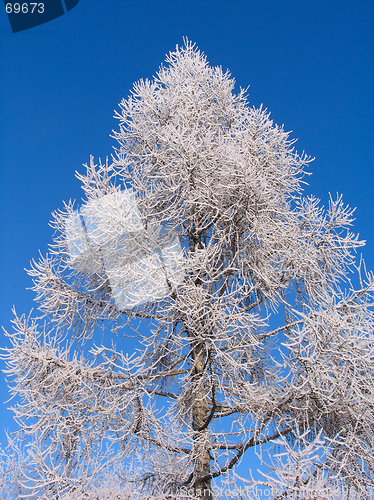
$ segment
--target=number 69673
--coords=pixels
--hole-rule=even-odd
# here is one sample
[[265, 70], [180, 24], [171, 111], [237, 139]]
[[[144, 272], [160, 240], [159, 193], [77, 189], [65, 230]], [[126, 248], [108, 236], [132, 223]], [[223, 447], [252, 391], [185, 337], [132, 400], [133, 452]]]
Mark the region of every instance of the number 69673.
[[11, 4], [13, 3], [7, 3], [6, 6], [6, 11], [9, 15], [9, 13], [13, 13], [17, 14], [19, 13], [23, 13], [25, 14], [30, 12], [31, 14], [36, 13], [40, 13], [40, 14], [44, 12], [44, 3], [17, 3]]

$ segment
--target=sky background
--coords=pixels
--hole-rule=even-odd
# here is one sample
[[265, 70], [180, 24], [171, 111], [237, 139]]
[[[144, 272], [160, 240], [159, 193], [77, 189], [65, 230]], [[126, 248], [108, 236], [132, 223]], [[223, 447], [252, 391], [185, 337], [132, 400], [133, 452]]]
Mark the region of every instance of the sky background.
[[[80, 0], [77, 6], [61, 17], [39, 27], [13, 34], [5, 10], [0, 11], [0, 191], [0, 324], [10, 330], [11, 310], [15, 304], [18, 314], [27, 313], [34, 307], [33, 292], [26, 290], [32, 284], [24, 269], [30, 267], [30, 260], [46, 253], [53, 231], [48, 225], [52, 211], [63, 207], [62, 200], [81, 199], [82, 195], [79, 182], [74, 175], [75, 170], [82, 171], [91, 154], [97, 160], [111, 154], [116, 143], [109, 135], [118, 125], [113, 116], [121, 99], [128, 96], [134, 82], [142, 78], [152, 78], [169, 52], [187, 36], [206, 54], [210, 64], [229, 69], [239, 88], [249, 86], [248, 97], [250, 105], [267, 107], [276, 124], [282, 124], [297, 139], [296, 148], [315, 158], [307, 192], [315, 194], [326, 205], [329, 193], [343, 193], [345, 202], [357, 208], [354, 231], [368, 242], [363, 254], [369, 268], [374, 269], [374, 199], [373, 195], [374, 127], [373, 87], [374, 67], [374, 4], [372, 0], [353, 1], [343, 0], [284, 0], [178, 1]], [[3, 428], [16, 429], [11, 412], [0, 406], [0, 443], [5, 443]], [[0, 401], [8, 398], [6, 383], [0, 378]], [[0, 347], [6, 345], [6, 338], [0, 333]]]

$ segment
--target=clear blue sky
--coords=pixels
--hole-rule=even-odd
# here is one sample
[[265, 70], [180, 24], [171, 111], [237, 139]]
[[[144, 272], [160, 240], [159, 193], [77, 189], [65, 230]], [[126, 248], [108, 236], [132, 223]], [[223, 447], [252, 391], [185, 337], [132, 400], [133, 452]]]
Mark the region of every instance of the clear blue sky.
[[[372, 0], [226, 0], [174, 1], [80, 0], [77, 6], [64, 16], [39, 27], [13, 34], [4, 9], [0, 14], [0, 149], [1, 153], [0, 246], [0, 325], [10, 329], [11, 309], [14, 304], [18, 313], [27, 312], [34, 306], [31, 281], [24, 271], [32, 258], [37, 259], [39, 250], [45, 255], [53, 231], [48, 225], [52, 211], [62, 207], [62, 200], [81, 199], [80, 185], [73, 175], [93, 154], [96, 159], [111, 154], [115, 141], [108, 136], [118, 125], [113, 115], [121, 99], [127, 96], [134, 82], [141, 78], [152, 78], [166, 54], [187, 36], [206, 54], [210, 63], [230, 70], [239, 87], [249, 86], [248, 97], [251, 105], [263, 105], [270, 111], [275, 122], [293, 131], [292, 136], [298, 138], [297, 149], [315, 157], [308, 190], [327, 202], [329, 193], [343, 193], [345, 202], [357, 207], [355, 231], [368, 243], [363, 253], [369, 268], [374, 269], [374, 199], [373, 195], [374, 127], [374, 4]], [[0, 442], [5, 443], [3, 428], [15, 429], [11, 414], [3, 404], [0, 408]], [[7, 398], [6, 384], [0, 379], [0, 401]], [[5, 346], [5, 338], [0, 336], [0, 346]]]

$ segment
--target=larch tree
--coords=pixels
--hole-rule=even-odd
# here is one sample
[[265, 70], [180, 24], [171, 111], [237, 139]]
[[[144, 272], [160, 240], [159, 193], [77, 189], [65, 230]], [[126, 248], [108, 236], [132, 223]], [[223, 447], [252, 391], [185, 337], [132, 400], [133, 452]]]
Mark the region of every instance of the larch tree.
[[[17, 485], [35, 499], [176, 499], [255, 498], [262, 495], [261, 487], [271, 488], [272, 498], [372, 498], [373, 476], [374, 394], [373, 278], [355, 254], [364, 243], [350, 232], [354, 212], [337, 196], [325, 210], [316, 198], [303, 196], [302, 181], [310, 159], [296, 152], [287, 132], [272, 122], [266, 110], [249, 108], [244, 90], [234, 94], [234, 80], [219, 67], [212, 68], [190, 41], [170, 54], [154, 79], [136, 82], [130, 97], [120, 103], [119, 131], [113, 133], [119, 144], [111, 162], [86, 164], [86, 174], [78, 174], [86, 197], [79, 209], [70, 202], [54, 214], [55, 238], [49, 254], [30, 268], [40, 312], [38, 319], [16, 315], [8, 346], [3, 352], [11, 392], [15, 397], [13, 409], [25, 450], [17, 476]], [[253, 456], [260, 462], [260, 474], [250, 472]], [[241, 478], [237, 465], [246, 463], [249, 473]], [[223, 484], [231, 488], [231, 494], [222, 493]]]

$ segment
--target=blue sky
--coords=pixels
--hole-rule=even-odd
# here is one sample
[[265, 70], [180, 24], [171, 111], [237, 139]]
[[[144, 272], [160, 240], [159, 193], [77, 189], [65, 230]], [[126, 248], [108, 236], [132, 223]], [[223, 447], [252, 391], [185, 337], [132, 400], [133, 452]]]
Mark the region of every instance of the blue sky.
[[[374, 5], [372, 0], [353, 1], [343, 0], [230, 0], [170, 1], [80, 0], [77, 6], [61, 17], [42, 26], [13, 34], [4, 9], [0, 15], [0, 132], [1, 170], [0, 191], [0, 325], [10, 329], [11, 309], [14, 304], [19, 314], [35, 307], [30, 279], [25, 272], [31, 259], [46, 253], [53, 231], [48, 225], [52, 211], [62, 207], [62, 200], [81, 199], [82, 193], [74, 170], [83, 171], [82, 164], [88, 162], [91, 154], [97, 159], [110, 155], [116, 143], [109, 135], [118, 125], [113, 116], [120, 100], [128, 95], [133, 83], [141, 78], [152, 78], [167, 53], [183, 43], [182, 36], [188, 36], [206, 55], [210, 63], [230, 70], [239, 87], [249, 86], [248, 99], [251, 105], [267, 107], [276, 123], [284, 125], [298, 141], [295, 148], [315, 158], [307, 192], [316, 194], [326, 204], [329, 193], [343, 193], [345, 202], [357, 207], [355, 229], [368, 242], [363, 254], [369, 268], [374, 269], [374, 199], [373, 195], [374, 127], [373, 85], [374, 69]], [[4, 442], [3, 428], [15, 429], [11, 414], [4, 404], [1, 408], [0, 442]], [[6, 384], [0, 379], [0, 400], [7, 399]], [[0, 347], [6, 342], [2, 335]]]

